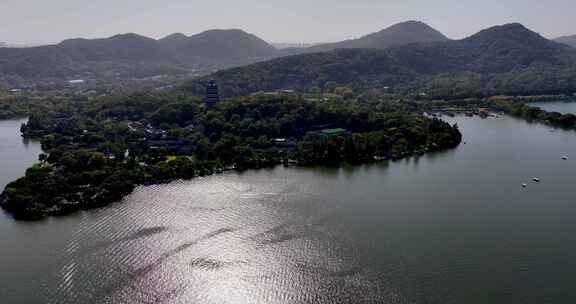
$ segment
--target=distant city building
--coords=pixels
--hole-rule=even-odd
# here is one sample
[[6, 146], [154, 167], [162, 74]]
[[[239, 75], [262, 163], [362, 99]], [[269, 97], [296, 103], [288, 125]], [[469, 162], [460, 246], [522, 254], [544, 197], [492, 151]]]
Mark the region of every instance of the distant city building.
[[209, 81], [207, 86], [206, 89], [206, 93], [205, 102], [208, 107], [212, 107], [216, 105], [220, 101], [219, 88], [217, 84], [214, 80], [210, 80], [212, 81]]

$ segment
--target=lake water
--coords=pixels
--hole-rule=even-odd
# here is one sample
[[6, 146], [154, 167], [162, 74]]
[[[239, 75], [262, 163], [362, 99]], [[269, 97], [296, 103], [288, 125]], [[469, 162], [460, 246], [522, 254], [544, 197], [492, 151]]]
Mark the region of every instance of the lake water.
[[530, 105], [541, 108], [549, 112], [557, 112], [565, 114], [567, 113], [571, 113], [576, 114], [576, 102], [572, 101], [554, 101], [552, 102], [538, 102], [530, 103]]
[[0, 188], [3, 190], [6, 184], [23, 175], [26, 168], [38, 161], [38, 156], [42, 151], [39, 143], [24, 139], [20, 135], [20, 127], [22, 123], [26, 122], [26, 119], [17, 119], [15, 120], [0, 120]]
[[[576, 174], [576, 132], [557, 130], [508, 117], [488, 119], [456, 117], [448, 120], [458, 123], [465, 136], [466, 143], [453, 150], [395, 162], [332, 170], [283, 168], [228, 174], [157, 186], [141, 187], [122, 202], [105, 208], [35, 223], [16, 222], [5, 216], [0, 219], [0, 302], [5, 303], [504, 303], [574, 303], [576, 299], [573, 289], [576, 270], [576, 209], [574, 181]], [[37, 145], [23, 145], [17, 134], [17, 122], [4, 122], [0, 132], [12, 142], [0, 152], [0, 165], [8, 180], [18, 176], [22, 170], [4, 171], [5, 166], [16, 167], [15, 159], [39, 152]], [[533, 177], [542, 178], [541, 184], [530, 182]]]

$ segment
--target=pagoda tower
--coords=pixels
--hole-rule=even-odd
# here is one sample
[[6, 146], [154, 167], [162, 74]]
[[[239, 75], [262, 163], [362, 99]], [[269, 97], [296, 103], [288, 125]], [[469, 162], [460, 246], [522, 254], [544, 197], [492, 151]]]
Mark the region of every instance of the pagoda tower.
[[207, 85], [206, 90], [206, 92], [205, 103], [208, 108], [211, 108], [218, 104], [220, 100], [219, 89], [218, 85], [214, 80], [210, 80]]

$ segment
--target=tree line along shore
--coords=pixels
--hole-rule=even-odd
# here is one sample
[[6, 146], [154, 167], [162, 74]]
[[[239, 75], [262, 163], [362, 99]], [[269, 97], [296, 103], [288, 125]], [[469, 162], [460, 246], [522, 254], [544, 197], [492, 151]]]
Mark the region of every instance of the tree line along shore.
[[399, 101], [345, 99], [339, 98], [310, 99], [293, 94], [259, 94], [229, 99], [208, 107], [202, 99], [182, 93], [150, 92], [136, 92], [90, 99], [74, 98], [51, 104], [50, 108], [31, 109], [28, 122], [21, 127], [23, 136], [40, 139], [44, 153], [40, 157], [40, 162], [27, 170], [25, 176], [9, 184], [0, 198], [2, 207], [17, 218], [32, 220], [101, 206], [120, 200], [140, 185], [159, 183], [208, 175], [228, 170], [256, 169], [280, 164], [304, 166], [337, 166], [345, 162], [357, 164], [386, 159], [398, 159], [407, 156], [456, 147], [461, 142], [461, 135], [457, 127], [436, 118], [429, 118], [409, 110]]
[[20, 108], [16, 111], [4, 105], [5, 110], [25, 114], [30, 120], [20, 128], [24, 137], [40, 139], [44, 153], [39, 156], [39, 163], [26, 170], [25, 176], [9, 184], [0, 197], [0, 205], [17, 219], [32, 220], [103, 206], [120, 200], [140, 185], [154, 184], [236, 170], [256, 169], [278, 165], [311, 166], [338, 166], [344, 163], [356, 164], [401, 158], [456, 147], [463, 139], [458, 127], [422, 113], [449, 110], [464, 112], [482, 108], [560, 127], [575, 128], [575, 115], [549, 112], [530, 106], [529, 102], [539, 100], [570, 100], [571, 96], [541, 96], [473, 98], [449, 100], [418, 100], [386, 95], [355, 96], [347, 89], [338, 89], [342, 93], [319, 98], [288, 93], [266, 93], [228, 99], [210, 107], [200, 98], [181, 92], [133, 92], [93, 98], [47, 97], [14, 104]]

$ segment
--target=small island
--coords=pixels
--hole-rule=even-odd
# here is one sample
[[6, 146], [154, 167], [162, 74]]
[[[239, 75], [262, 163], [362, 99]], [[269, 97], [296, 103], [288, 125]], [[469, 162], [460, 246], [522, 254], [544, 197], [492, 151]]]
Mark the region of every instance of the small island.
[[20, 128], [24, 137], [40, 139], [45, 153], [41, 155], [38, 163], [27, 170], [25, 176], [9, 184], [0, 197], [0, 205], [17, 219], [32, 220], [103, 206], [120, 200], [140, 185], [156, 184], [208, 175], [225, 171], [255, 169], [279, 165], [308, 166], [337, 166], [343, 163], [359, 164], [381, 160], [398, 159], [413, 155], [457, 147], [462, 138], [457, 126], [453, 126], [437, 118], [426, 117], [400, 102], [375, 98], [361, 100], [349, 94], [325, 98], [312, 98], [287, 91], [260, 93], [220, 101], [216, 87], [209, 87], [206, 98], [202, 99], [183, 92], [142, 91], [91, 98], [66, 98], [42, 107], [30, 107], [29, 121]]

